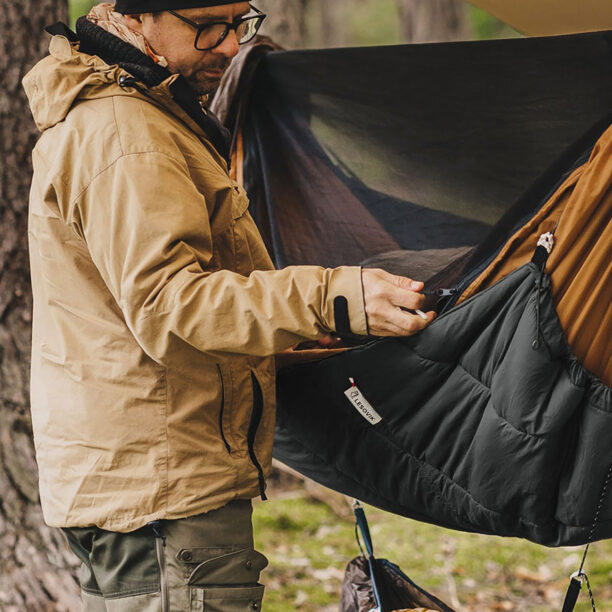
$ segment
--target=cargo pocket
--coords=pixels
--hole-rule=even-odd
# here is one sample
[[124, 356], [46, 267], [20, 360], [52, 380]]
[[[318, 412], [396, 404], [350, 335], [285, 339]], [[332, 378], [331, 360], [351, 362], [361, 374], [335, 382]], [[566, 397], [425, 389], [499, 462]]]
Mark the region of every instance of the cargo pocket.
[[266, 557], [253, 549], [243, 549], [209, 559], [196, 566], [190, 574], [187, 581], [190, 591], [190, 608], [193, 612], [197, 611], [216, 612], [227, 612], [253, 610], [261, 610], [264, 587], [258, 583], [260, 573], [268, 564]]
[[206, 587], [196, 590], [192, 597], [192, 605], [191, 610], [195, 611], [212, 612], [243, 612], [257, 610], [261, 610], [264, 591], [264, 585], [257, 585], [242, 587], [240, 586]]

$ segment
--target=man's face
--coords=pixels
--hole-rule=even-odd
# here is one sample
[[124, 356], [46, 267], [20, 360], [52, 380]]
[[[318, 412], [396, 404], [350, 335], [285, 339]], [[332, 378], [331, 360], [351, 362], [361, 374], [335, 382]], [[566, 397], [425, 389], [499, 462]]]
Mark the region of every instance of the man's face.
[[[221, 78], [228, 67], [233, 57], [238, 53], [239, 47], [235, 32], [231, 30], [223, 42], [217, 47], [208, 51], [201, 51], [193, 48], [197, 30], [168, 12], [161, 12], [154, 17], [150, 14], [125, 15], [126, 23], [130, 28], [143, 34], [155, 53], [166, 58], [171, 72], [181, 74], [200, 96], [212, 93], [218, 88]], [[230, 4], [202, 8], [184, 9], [176, 12], [190, 20], [199, 24], [218, 22], [232, 22], [250, 12], [249, 2], [237, 2]]]

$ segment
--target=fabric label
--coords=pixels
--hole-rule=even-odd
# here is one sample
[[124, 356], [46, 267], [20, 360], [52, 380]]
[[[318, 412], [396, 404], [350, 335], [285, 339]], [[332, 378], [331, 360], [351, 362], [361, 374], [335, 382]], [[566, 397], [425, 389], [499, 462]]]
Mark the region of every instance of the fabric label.
[[344, 394], [357, 410], [370, 424], [375, 425], [380, 422], [382, 418], [365, 398], [352, 379], [350, 379], [352, 384], [350, 388], [345, 391]]

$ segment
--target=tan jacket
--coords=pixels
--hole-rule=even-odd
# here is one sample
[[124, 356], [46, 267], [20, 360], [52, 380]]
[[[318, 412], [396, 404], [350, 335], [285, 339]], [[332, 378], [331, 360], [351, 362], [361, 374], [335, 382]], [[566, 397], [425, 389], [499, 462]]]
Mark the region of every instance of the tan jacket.
[[96, 526], [113, 531], [131, 531], [154, 519], [174, 519], [210, 511], [233, 499], [255, 497], [270, 466], [275, 413], [274, 355], [301, 340], [317, 338], [335, 329], [334, 298], [346, 296], [352, 332], [367, 333], [359, 268], [292, 267], [276, 272], [250, 215], [245, 192], [229, 178], [226, 165], [199, 128], [171, 98], [168, 87], [176, 76], [145, 92], [118, 86], [123, 70], [80, 52], [63, 37], [55, 36], [47, 56], [25, 77], [24, 84], [37, 125], [43, 133], [33, 153], [34, 171], [30, 208], [29, 231], [34, 308], [31, 391], [32, 415], [44, 515], [50, 526]]

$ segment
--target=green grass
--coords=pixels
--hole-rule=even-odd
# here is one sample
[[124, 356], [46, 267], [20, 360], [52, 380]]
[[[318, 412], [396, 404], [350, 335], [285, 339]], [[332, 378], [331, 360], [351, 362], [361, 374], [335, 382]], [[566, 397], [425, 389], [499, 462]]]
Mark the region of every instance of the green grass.
[[[367, 513], [377, 554], [396, 563], [416, 582], [452, 605], [451, 591], [455, 589], [463, 611], [502, 610], [537, 612], [552, 612], [560, 609], [570, 574], [577, 569], [582, 549], [570, 548], [550, 549], [517, 539], [491, 537], [452, 531], [398, 517], [369, 507]], [[360, 553], [355, 540], [353, 523], [339, 518], [324, 504], [301, 497], [256, 504], [254, 518], [257, 546], [270, 560], [270, 566], [262, 577], [267, 586], [264, 610], [268, 612], [288, 612], [294, 610], [318, 612], [337, 610], [343, 573], [347, 563]], [[612, 541], [598, 543], [592, 546], [587, 565], [599, 612], [612, 612]], [[585, 592], [580, 598], [577, 612], [587, 612], [591, 609]]]
[[89, 0], [69, 0], [69, 10], [71, 27], [73, 27], [78, 17], [82, 16], [88, 13], [91, 8], [96, 2]]

